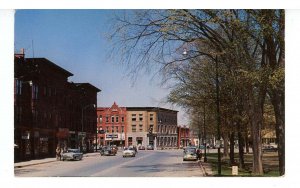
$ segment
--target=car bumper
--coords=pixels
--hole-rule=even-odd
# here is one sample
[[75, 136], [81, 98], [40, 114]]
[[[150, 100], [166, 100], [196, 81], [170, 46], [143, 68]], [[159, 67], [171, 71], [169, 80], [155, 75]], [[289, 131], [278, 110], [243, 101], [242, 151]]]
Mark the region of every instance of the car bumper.
[[191, 156], [185, 156], [184, 155], [183, 160], [187, 160], [185, 161], [190, 160], [197, 160], [197, 156], [193, 156], [189, 155]]
[[134, 157], [136, 155], [133, 153], [123, 153], [123, 157]]

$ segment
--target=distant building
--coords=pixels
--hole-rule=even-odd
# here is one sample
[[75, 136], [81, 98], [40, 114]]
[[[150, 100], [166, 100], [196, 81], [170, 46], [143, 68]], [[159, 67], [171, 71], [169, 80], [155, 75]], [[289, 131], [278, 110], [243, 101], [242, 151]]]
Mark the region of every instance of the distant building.
[[110, 107], [98, 107], [97, 110], [97, 128], [98, 132], [97, 137], [97, 145], [112, 145], [123, 146], [127, 145], [126, 139], [126, 108], [124, 107], [119, 107], [114, 101], [114, 104]]
[[177, 127], [178, 131], [178, 144], [179, 148], [182, 148], [188, 146], [190, 144], [192, 144], [191, 141], [190, 135], [190, 131], [189, 127], [185, 125], [182, 125]]
[[99, 89], [87, 83], [81, 84], [69, 83], [67, 78], [74, 75], [45, 58], [26, 58], [23, 51], [19, 54], [15, 54], [14, 93], [14, 115], [15, 121], [14, 130], [15, 152], [15, 161], [21, 161], [47, 157], [54, 157], [56, 145], [60, 145], [65, 148], [68, 147], [81, 147], [87, 151], [91, 150], [91, 137], [94, 137], [96, 133], [96, 108], [87, 108], [86, 105], [97, 104], [97, 93]]
[[148, 145], [152, 145], [156, 148], [160, 149], [165, 148], [177, 148], [177, 111], [172, 110], [163, 108], [153, 107], [127, 107], [127, 135], [128, 145], [144, 145], [144, 146]]

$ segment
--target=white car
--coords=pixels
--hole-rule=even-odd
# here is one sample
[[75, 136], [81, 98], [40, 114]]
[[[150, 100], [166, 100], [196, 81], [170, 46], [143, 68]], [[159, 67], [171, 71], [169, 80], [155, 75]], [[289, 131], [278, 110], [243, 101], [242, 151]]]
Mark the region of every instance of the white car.
[[82, 154], [79, 149], [68, 149], [67, 152], [64, 152], [61, 157], [63, 161], [66, 160], [82, 160], [83, 156], [83, 152]]
[[123, 153], [123, 157], [135, 157], [136, 153], [135, 149], [131, 147], [127, 148], [124, 148]]

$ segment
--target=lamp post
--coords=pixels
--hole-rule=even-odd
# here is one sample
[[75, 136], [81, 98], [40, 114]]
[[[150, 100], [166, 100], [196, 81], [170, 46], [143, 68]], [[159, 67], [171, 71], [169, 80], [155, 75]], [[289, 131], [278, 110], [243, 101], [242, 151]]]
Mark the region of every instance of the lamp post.
[[[220, 125], [221, 121], [220, 116], [220, 105], [219, 88], [219, 70], [218, 57], [216, 54], [215, 59], [215, 63], [216, 83], [216, 101], [217, 115], [216, 113], [217, 119], [217, 137], [219, 144], [220, 142], [221, 137], [220, 134]], [[221, 160], [220, 145], [218, 148], [218, 176], [222, 175], [221, 174]], [[187, 56], [188, 55], [188, 51], [185, 47], [183, 50], [183, 56]], [[205, 153], [206, 151], [206, 145], [205, 147]]]
[[[91, 107], [91, 106], [95, 108], [97, 106], [94, 104], [89, 104], [83, 107], [82, 108], [82, 112], [81, 127], [81, 134], [83, 134], [84, 119], [84, 110], [89, 107]], [[84, 138], [83, 140], [83, 135], [81, 135], [81, 140], [80, 149], [82, 153], [83, 151], [83, 142]]]

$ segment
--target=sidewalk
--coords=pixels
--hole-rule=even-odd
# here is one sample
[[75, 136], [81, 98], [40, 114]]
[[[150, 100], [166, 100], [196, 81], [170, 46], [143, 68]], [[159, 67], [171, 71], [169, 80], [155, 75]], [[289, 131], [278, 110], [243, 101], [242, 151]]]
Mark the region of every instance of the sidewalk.
[[[14, 163], [14, 168], [21, 168], [23, 167], [35, 165], [47, 163], [55, 162], [57, 161], [55, 157], [51, 158], [49, 158], [39, 159], [27, 161], [20, 162]], [[95, 152], [93, 153], [89, 153], [83, 154], [83, 157], [88, 157], [98, 155], [100, 155], [99, 152]]]
[[204, 172], [205, 174], [205, 176], [213, 176], [212, 168], [210, 163], [207, 163], [200, 161], [199, 164]]

